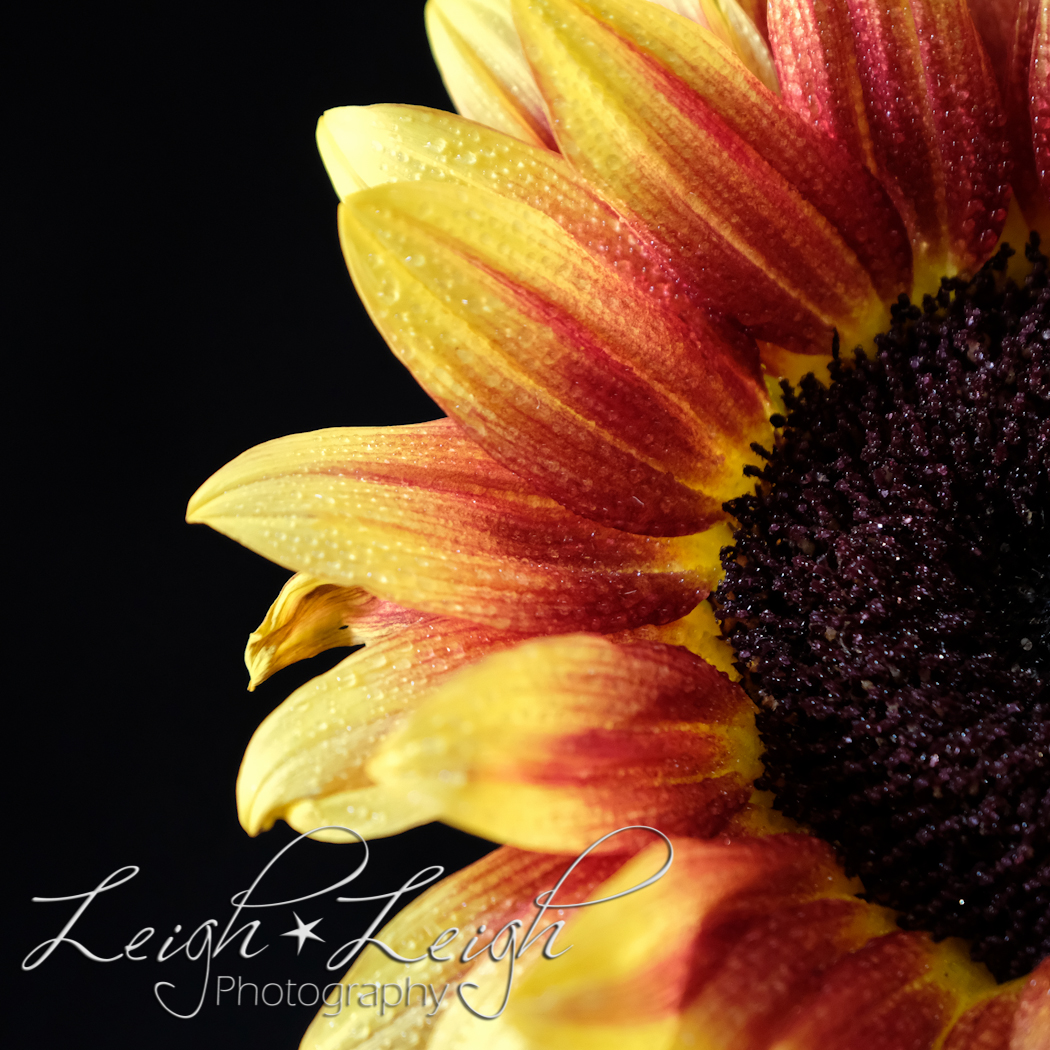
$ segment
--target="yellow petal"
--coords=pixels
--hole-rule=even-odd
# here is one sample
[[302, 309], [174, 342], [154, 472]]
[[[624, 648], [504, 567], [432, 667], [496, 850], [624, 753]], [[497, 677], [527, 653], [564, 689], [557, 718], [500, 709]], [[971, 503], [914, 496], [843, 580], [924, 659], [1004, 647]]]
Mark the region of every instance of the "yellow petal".
[[246, 452], [209, 479], [191, 500], [188, 520], [204, 522], [279, 563], [344, 587], [359, 586], [380, 597], [410, 608], [536, 633], [581, 629], [612, 631], [649, 623], [667, 623], [682, 616], [709, 592], [718, 572], [718, 543], [723, 533], [667, 540], [616, 532], [578, 517], [548, 498], [530, 494], [518, 476], [499, 466], [447, 419], [432, 423], [383, 429], [336, 429], [278, 439]]
[[[389, 835], [435, 818], [439, 812], [419, 794], [377, 787], [364, 767], [384, 741], [439, 683], [461, 667], [499, 647], [515, 643], [520, 637], [482, 628], [466, 622], [416, 614], [416, 621], [374, 636], [365, 647], [296, 691], [261, 724], [247, 747], [237, 784], [238, 809], [243, 826], [252, 835], [268, 828], [280, 817], [301, 833], [326, 824], [348, 826], [367, 837]], [[338, 833], [325, 833], [319, 837], [338, 838]]]
[[[440, 948], [424, 960], [411, 964], [397, 963], [375, 946], [367, 946], [341, 982], [340, 992], [329, 994], [330, 1007], [321, 1008], [302, 1041], [301, 1050], [373, 1050], [402, 1044], [420, 1050], [475, 1046], [490, 1050], [522, 1049], [513, 1028], [501, 1019], [489, 1022], [473, 1018], [457, 999], [456, 984], [466, 981], [482, 986], [478, 990], [463, 989], [471, 1004], [478, 1004], [478, 993], [499, 993], [506, 982], [507, 962], [497, 967], [484, 952], [472, 961], [462, 962], [461, 953], [480, 926], [489, 932], [479, 938], [481, 948], [508, 923], [518, 919], [527, 927], [538, 912], [533, 903], [538, 894], [554, 888], [572, 860], [568, 857], [531, 853], [504, 847], [432, 887], [402, 910], [375, 936], [407, 959], [419, 957], [446, 931], [459, 930], [445, 949]], [[587, 856], [563, 885], [565, 902], [592, 899], [596, 887], [625, 862], [627, 854]], [[405, 986], [406, 977], [412, 985], [409, 1003], [383, 1012], [358, 1006], [363, 985], [389, 985], [388, 1000], [397, 998], [393, 986]], [[514, 989], [530, 967], [552, 965], [539, 954], [547, 940], [543, 937], [516, 961]], [[446, 984], [449, 988], [437, 1009], [429, 995], [424, 1008], [422, 986], [432, 986], [439, 998]], [[571, 942], [563, 931], [553, 951]], [[577, 915], [571, 912], [560, 917], [572, 923]], [[551, 916], [537, 929], [542, 929], [556, 918]]]
[[305, 573], [298, 573], [288, 580], [257, 629], [250, 635], [245, 653], [245, 662], [250, 675], [249, 692], [284, 667], [334, 647], [353, 647], [383, 636], [419, 619], [420, 614], [381, 600], [359, 588], [338, 587]]
[[[643, 890], [584, 910], [572, 929], [573, 949], [555, 963], [530, 970], [514, 997], [510, 1021], [528, 1037], [529, 1045], [552, 1050], [599, 1050], [611, 1046], [648, 1050], [675, 1045], [682, 1011], [698, 987], [719, 973], [724, 955], [733, 942], [731, 934], [719, 945], [719, 920], [732, 915], [743, 930], [750, 915], [798, 898], [824, 880], [829, 893], [846, 890], [845, 879], [834, 877], [826, 848], [806, 849], [811, 840], [800, 840], [798, 847], [786, 839], [778, 842], [730, 844], [675, 840], [675, 861], [661, 880]], [[593, 898], [605, 898], [638, 885], [658, 867], [663, 850], [656, 844], [637, 856], [594, 892]], [[696, 1045], [706, 1050], [719, 1043], [717, 1026], [705, 1040], [702, 1028]]]
[[503, 195], [524, 202], [567, 194], [569, 204], [582, 198], [589, 201], [593, 195], [563, 159], [550, 151], [474, 123], [456, 115], [422, 107], [394, 104], [340, 107], [326, 111], [318, 122], [317, 137], [322, 159], [339, 197], [370, 187], [392, 182], [435, 181], [499, 190]]
[[555, 148], [543, 101], [524, 55], [511, 17], [509, 0], [429, 0], [425, 9], [426, 26], [434, 56], [448, 91], [458, 111], [466, 117], [533, 144]]
[[[349, 266], [369, 311], [393, 349], [436, 400], [493, 456], [573, 511], [618, 528], [661, 534], [699, 531], [709, 512], [740, 490], [741, 471], [752, 441], [768, 442], [768, 405], [758, 378], [756, 348], [694, 307], [674, 275], [664, 274], [644, 235], [633, 232], [561, 158], [450, 115], [406, 106], [343, 107], [323, 115], [318, 138], [336, 186], [371, 186], [375, 193], [348, 198], [341, 213], [341, 236]], [[710, 504], [678, 485], [679, 480], [712, 495]], [[601, 304], [616, 301], [621, 309], [609, 311]]]
[[[856, 899], [857, 884], [844, 877], [827, 845], [806, 836], [784, 835], [760, 840], [702, 842], [675, 840], [675, 861], [662, 879], [642, 891], [589, 908], [572, 927], [573, 949], [556, 962], [530, 969], [512, 1000], [507, 1020], [525, 1036], [525, 1045], [550, 1050], [603, 1050], [607, 1046], [683, 1050], [810, 1050], [839, 1046], [924, 1047], [935, 1046], [972, 995], [987, 996], [995, 983], [966, 957], [960, 941], [933, 945], [927, 935], [896, 930], [891, 912]], [[653, 850], [634, 859], [593, 894], [604, 898], [638, 884], [654, 867]]]
[[[730, 342], [709, 323], [702, 341], [661, 302], [672, 291], [636, 283], [614, 265], [633, 266], [642, 244], [597, 202], [579, 217], [582, 230], [572, 233], [544, 210], [474, 187], [399, 183], [351, 195], [340, 208], [341, 240], [358, 291], [389, 344], [441, 406], [457, 419], [494, 457], [572, 511], [612, 527], [656, 535], [696, 533], [722, 517], [721, 503], [742, 488], [741, 473], [751, 439], [768, 426], [756, 377], [743, 369]], [[589, 226], [590, 240], [608, 249], [606, 262], [598, 262], [583, 236]]]
[[642, 641], [622, 646], [595, 635], [572, 635], [533, 640], [491, 656], [448, 681], [412, 714], [402, 730], [387, 741], [367, 766], [372, 778], [401, 792], [415, 791], [448, 822], [480, 835], [530, 849], [576, 852], [619, 826], [645, 824], [673, 834], [712, 835], [751, 798], [751, 781], [760, 771], [752, 708], [741, 690], [707, 664], [683, 650]]

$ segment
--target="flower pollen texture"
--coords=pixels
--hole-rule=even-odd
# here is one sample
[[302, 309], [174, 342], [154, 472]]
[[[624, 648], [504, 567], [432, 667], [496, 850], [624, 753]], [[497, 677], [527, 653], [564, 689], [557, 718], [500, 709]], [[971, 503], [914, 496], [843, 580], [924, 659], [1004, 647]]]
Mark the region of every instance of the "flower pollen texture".
[[726, 577], [713, 600], [758, 713], [766, 773], [758, 786], [776, 793], [776, 807], [835, 844], [849, 872], [862, 876], [869, 900], [898, 909], [902, 926], [971, 939], [973, 954], [1001, 980], [1025, 974], [1050, 952], [1050, 670], [1050, 530], [1050, 295], [1046, 259], [1034, 234], [1026, 252], [1031, 268], [1021, 287], [1005, 276], [1010, 250], [1004, 247], [972, 280], [946, 279], [920, 309], [902, 296], [874, 355], [833, 361], [827, 388], [810, 375], [795, 390], [784, 384], [786, 415], [772, 417], [779, 437], [759, 470], [757, 491], [725, 505], [739, 523], [734, 546], [722, 551]]

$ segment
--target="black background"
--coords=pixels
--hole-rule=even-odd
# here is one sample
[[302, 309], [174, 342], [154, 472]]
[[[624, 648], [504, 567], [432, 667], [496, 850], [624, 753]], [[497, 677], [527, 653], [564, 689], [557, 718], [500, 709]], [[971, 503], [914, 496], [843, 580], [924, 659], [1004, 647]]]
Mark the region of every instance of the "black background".
[[[117, 14], [94, 8], [37, 9], [8, 24], [9, 64], [18, 74], [8, 100], [6, 238], [8, 484], [6, 709], [6, 865], [16, 878], [5, 892], [4, 1022], [17, 1046], [294, 1048], [314, 1009], [215, 1005], [213, 993], [193, 1020], [171, 1018], [153, 998], [154, 982], [175, 981], [172, 1005], [191, 1010], [203, 977], [201, 964], [85, 960], [66, 944], [31, 973], [19, 968], [29, 949], [57, 933], [78, 903], [31, 903], [30, 897], [84, 893], [124, 864], [142, 868], [132, 881], [97, 899], [71, 934], [100, 955], [116, 955], [135, 931], [153, 925], [152, 949], [181, 922], [184, 935], [209, 917], [226, 924], [230, 901], [293, 836], [284, 824], [252, 841], [236, 823], [233, 787], [241, 755], [257, 723], [296, 686], [340, 659], [339, 650], [287, 670], [249, 695], [240, 653], [288, 573], [183, 516], [187, 498], [209, 474], [240, 452], [274, 436], [328, 426], [418, 422], [441, 414], [387, 350], [358, 301], [339, 255], [333, 194], [312, 141], [316, 117], [332, 106], [397, 100], [451, 109], [426, 45], [421, 0], [380, 3], [346, 0], [283, 5], [139, 5]], [[261, 941], [272, 945], [251, 964], [226, 950], [212, 970], [262, 982], [338, 980], [323, 968], [331, 949], [361, 933], [372, 911], [333, 903], [331, 896], [295, 908], [327, 940], [295, 954], [290, 907], [265, 915]], [[373, 844], [371, 866], [356, 886], [363, 892], [385, 892], [430, 863], [457, 869], [492, 846], [436, 824]], [[339, 879], [360, 859], [358, 849], [303, 841], [274, 873], [271, 895], [299, 896]]]

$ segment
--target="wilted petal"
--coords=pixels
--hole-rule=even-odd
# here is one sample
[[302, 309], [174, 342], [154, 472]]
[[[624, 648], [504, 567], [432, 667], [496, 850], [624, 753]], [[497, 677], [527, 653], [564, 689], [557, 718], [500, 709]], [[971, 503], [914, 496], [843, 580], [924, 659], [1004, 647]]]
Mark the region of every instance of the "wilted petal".
[[963, 0], [769, 0], [770, 35], [785, 98], [809, 121], [848, 147], [882, 178], [907, 225], [915, 253], [917, 286], [922, 290], [935, 288], [941, 274], [976, 268], [991, 252], [1005, 223], [1008, 193], [1001, 114], [994, 74]]
[[305, 573], [298, 573], [288, 580], [257, 629], [250, 635], [245, 654], [245, 662], [250, 675], [249, 692], [281, 669], [332, 648], [356, 646], [385, 636], [419, 620], [422, 614], [379, 599], [360, 588], [334, 585]]
[[533, 144], [555, 148], [542, 98], [521, 48], [510, 12], [510, 0], [428, 0], [425, 10], [426, 24], [432, 50], [446, 87], [458, 111], [466, 117]]
[[550, 108], [560, 148], [573, 164], [627, 213], [640, 216], [668, 250], [670, 262], [709, 304], [742, 322], [759, 337], [798, 350], [829, 352], [832, 327], [837, 327], [849, 347], [883, 325], [885, 300], [910, 286], [910, 255], [905, 229], [879, 182], [842, 148], [802, 120], [756, 80], [709, 32], [655, 5], [627, 0], [515, 0], [515, 15], [525, 47]]
[[[346, 198], [340, 210], [340, 230], [347, 261], [361, 297], [390, 345], [434, 398], [494, 457], [574, 512], [616, 528], [658, 536], [697, 532], [724, 515], [720, 505], [739, 490], [750, 443], [768, 436], [768, 404], [757, 373], [757, 352], [751, 341], [691, 308], [674, 282], [648, 265], [643, 244], [557, 157], [448, 116], [436, 121], [416, 110], [432, 135], [435, 122], [456, 138], [448, 152], [481, 155], [493, 189], [420, 180], [382, 185]], [[460, 165], [438, 157], [433, 166], [459, 181]], [[416, 114], [387, 112], [374, 119], [415, 122]], [[351, 163], [364, 169], [367, 151], [358, 148]], [[419, 126], [391, 139], [419, 137]], [[521, 166], [504, 185], [502, 173]]]
[[416, 710], [398, 735], [391, 737], [368, 766], [369, 775], [389, 788], [432, 800], [444, 820], [479, 835], [531, 849], [576, 852], [616, 827], [641, 824], [657, 827], [668, 834], [713, 835], [748, 801], [760, 751], [750, 703], [741, 689], [706, 663], [682, 649], [651, 643], [619, 645], [599, 636], [571, 635], [533, 640], [489, 657], [448, 682]]
[[722, 525], [698, 536], [660, 539], [616, 532], [578, 517], [549, 499], [529, 493], [519, 477], [499, 466], [447, 419], [431, 423], [391, 428], [338, 428], [274, 440], [246, 452], [211, 477], [192, 498], [187, 519], [204, 522], [284, 566], [348, 587], [359, 586], [380, 597], [415, 609], [533, 633], [584, 629], [612, 631], [648, 623], [667, 623], [684, 615], [709, 593], [718, 572], [718, 552], [728, 534]]
[[1029, 87], [1036, 170], [1042, 188], [1044, 205], [1050, 208], [1050, 9], [1045, 2], [1039, 5], [1039, 12], [1033, 42]]
[[421, 796], [378, 788], [364, 767], [386, 738], [400, 727], [408, 714], [454, 672], [489, 653], [520, 641], [522, 636], [458, 620], [404, 611], [416, 620], [374, 635], [364, 648], [297, 690], [260, 725], [248, 746], [237, 782], [238, 810], [242, 824], [251, 835], [267, 829], [280, 817], [301, 833], [328, 824], [348, 826], [367, 837], [385, 836], [433, 819], [440, 813]]
[[[495, 1047], [504, 1027], [503, 1021], [488, 1022], [472, 1018], [456, 997], [455, 984], [468, 980], [483, 987], [465, 991], [472, 1003], [494, 983], [505, 986], [508, 962], [496, 969], [484, 949], [494, 935], [517, 919], [527, 931], [538, 911], [533, 902], [539, 894], [554, 888], [571, 863], [571, 857], [547, 855], [503, 847], [444, 880], [407, 905], [376, 937], [408, 959], [420, 956], [448, 929], [461, 932], [445, 949], [435, 949], [435, 955], [452, 957], [443, 963], [430, 957], [414, 965], [396, 962], [370, 944], [342, 980], [344, 988], [358, 984], [351, 1006], [338, 1011], [321, 1009], [305, 1035], [300, 1050], [348, 1050], [385, 1045], [404, 1045], [423, 1050], [449, 1045], [451, 1039], [477, 1037], [479, 1046]], [[596, 898], [595, 889], [628, 860], [631, 853], [593, 854], [583, 859], [563, 885], [558, 899], [573, 903]], [[385, 1012], [357, 1006], [362, 984], [404, 984], [407, 977], [415, 985], [432, 985], [439, 996], [446, 983], [449, 989], [438, 1010], [430, 998], [425, 1009], [421, 1004], [422, 992], [413, 987], [409, 1004]], [[539, 955], [548, 938], [544, 935], [516, 961], [512, 998], [522, 975], [535, 965], [551, 965]], [[481, 926], [488, 931], [478, 939], [483, 953], [475, 960], [461, 962], [462, 951]], [[556, 917], [550, 915], [536, 928], [538, 932], [560, 917], [572, 924], [579, 912], [570, 911]], [[555, 953], [571, 942], [568, 929], [559, 935], [551, 949]], [[659, 870], [659, 859], [642, 875], [643, 879]], [[505, 938], [493, 949], [498, 954]]]

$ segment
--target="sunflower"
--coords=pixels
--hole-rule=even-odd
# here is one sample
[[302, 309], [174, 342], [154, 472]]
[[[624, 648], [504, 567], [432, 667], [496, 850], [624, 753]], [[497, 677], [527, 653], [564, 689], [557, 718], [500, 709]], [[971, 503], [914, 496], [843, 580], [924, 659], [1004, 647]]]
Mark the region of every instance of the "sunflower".
[[[254, 734], [237, 783], [242, 824], [253, 835], [281, 818], [303, 833], [330, 824], [378, 837], [438, 819], [505, 845], [411, 903], [380, 936], [398, 951], [416, 954], [452, 928], [475, 939], [409, 967], [368, 946], [345, 982], [460, 984], [469, 1007], [411, 999], [398, 1010], [321, 1010], [303, 1046], [837, 1048], [1031, 1050], [1050, 1047], [1050, 710], [1048, 706], [1050, 281], [1037, 230], [1050, 231], [1050, 13], [1034, 0], [611, 0], [429, 0], [426, 24], [458, 116], [399, 104], [329, 110], [318, 124], [318, 146], [339, 197], [340, 239], [354, 283], [380, 332], [448, 417], [404, 428], [324, 430], [268, 442], [228, 463], [193, 496], [189, 514], [296, 572], [247, 644], [252, 687], [287, 664], [336, 646], [363, 647], [289, 697]], [[509, 999], [507, 964], [541, 896], [569, 953], [521, 952]], [[624, 894], [660, 870], [666, 847], [642, 827], [668, 835], [675, 862], [643, 892]], [[544, 898], [574, 857], [597, 841], [552, 898]]]

